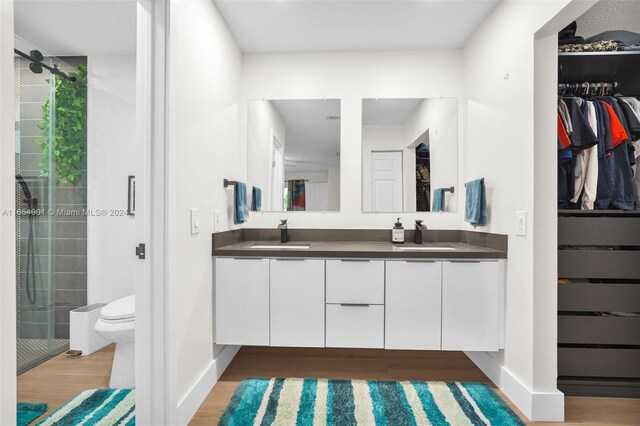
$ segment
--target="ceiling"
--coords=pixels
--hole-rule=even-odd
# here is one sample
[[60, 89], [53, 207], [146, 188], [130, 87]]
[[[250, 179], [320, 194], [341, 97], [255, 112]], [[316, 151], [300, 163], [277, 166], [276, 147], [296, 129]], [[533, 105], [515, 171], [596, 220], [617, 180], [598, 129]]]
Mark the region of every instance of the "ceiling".
[[461, 48], [500, 0], [368, 0], [337, 0], [333, 1], [311, 0], [214, 0], [230, 29], [241, 50], [246, 53], [379, 50], [407, 50]]
[[271, 100], [273, 105], [284, 122], [286, 127], [285, 136], [285, 168], [287, 172], [326, 172], [329, 166], [336, 167], [340, 165], [339, 153], [340, 149], [340, 119], [330, 119], [326, 117], [340, 117], [340, 100]]
[[46, 54], [58, 56], [115, 55], [128, 55], [135, 54], [136, 46], [136, 0], [113, 0], [109, 1], [99, 0], [16, 0], [14, 4], [15, 34], [29, 44]]
[[363, 99], [363, 125], [402, 125], [415, 110], [424, 99], [422, 98], [417, 98], [413, 99]]

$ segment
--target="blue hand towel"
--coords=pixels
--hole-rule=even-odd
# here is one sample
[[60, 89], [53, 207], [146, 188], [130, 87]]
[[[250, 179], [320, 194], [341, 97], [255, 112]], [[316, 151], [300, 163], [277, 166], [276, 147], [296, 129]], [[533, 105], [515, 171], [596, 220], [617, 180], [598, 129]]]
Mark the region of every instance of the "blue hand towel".
[[438, 188], [434, 190], [434, 194], [433, 198], [432, 209], [433, 212], [442, 212], [444, 208], [444, 189], [442, 188]]
[[261, 211], [261, 189], [257, 187], [253, 186], [252, 189], [252, 201], [251, 210], [254, 211]]
[[479, 179], [477, 180], [471, 181], [466, 184], [465, 220], [474, 226], [483, 226], [487, 224], [486, 198], [486, 194], [484, 182], [484, 179]]
[[246, 222], [248, 219], [247, 192], [246, 188], [246, 184], [241, 182], [236, 182], [235, 187], [235, 207], [234, 224], [240, 224]]

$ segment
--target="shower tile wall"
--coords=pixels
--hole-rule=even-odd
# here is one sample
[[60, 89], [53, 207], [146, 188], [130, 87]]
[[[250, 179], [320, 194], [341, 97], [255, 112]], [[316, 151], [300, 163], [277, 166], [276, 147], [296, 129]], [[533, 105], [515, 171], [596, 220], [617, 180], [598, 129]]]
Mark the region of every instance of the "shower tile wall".
[[[36, 228], [37, 244], [36, 270], [40, 271], [37, 275], [37, 302], [34, 306], [28, 302], [25, 289], [26, 275], [26, 252], [28, 233], [28, 219], [24, 217], [20, 219], [20, 324], [20, 338], [46, 338], [53, 319], [53, 337], [57, 339], [69, 339], [69, 312], [73, 309], [87, 304], [87, 229], [85, 216], [65, 216], [55, 215], [53, 219], [52, 252], [52, 291], [50, 305], [48, 298], [47, 283], [49, 263], [48, 250], [48, 217], [40, 216]], [[45, 178], [35, 179], [40, 173], [39, 163], [42, 159], [41, 147], [36, 141], [40, 136], [40, 129], [36, 126], [42, 121], [42, 106], [49, 96], [49, 87], [45, 80], [49, 77], [49, 73], [35, 74], [30, 71], [26, 60], [20, 60], [20, 143], [19, 170], [38, 199], [40, 208], [48, 209], [48, 182]], [[87, 207], [86, 172], [86, 151], [84, 152], [83, 170], [78, 183], [74, 185], [57, 185], [54, 196], [54, 209], [81, 211]], [[68, 73], [73, 72], [78, 64], [86, 65], [86, 57], [67, 57], [62, 59], [65, 63], [61, 70]]]

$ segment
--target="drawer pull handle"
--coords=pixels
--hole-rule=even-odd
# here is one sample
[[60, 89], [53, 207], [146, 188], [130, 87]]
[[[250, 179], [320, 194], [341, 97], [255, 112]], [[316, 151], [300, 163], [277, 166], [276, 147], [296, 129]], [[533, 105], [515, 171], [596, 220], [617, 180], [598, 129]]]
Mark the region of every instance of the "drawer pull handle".
[[234, 260], [264, 260], [264, 258], [248, 257], [234, 257]]
[[305, 259], [297, 258], [279, 258], [274, 260], [279, 261], [286, 261], [284, 262], [291, 261], [305, 261]]
[[370, 260], [366, 259], [341, 259], [341, 262], [370, 262]]
[[436, 261], [432, 260], [431, 261], [427, 260], [405, 260], [406, 263], [436, 263]]
[[454, 263], [479, 263], [482, 261], [476, 260], [452, 260], [449, 262]]
[[347, 307], [368, 307], [371, 305], [369, 304], [348, 303], [341, 303], [340, 306]]

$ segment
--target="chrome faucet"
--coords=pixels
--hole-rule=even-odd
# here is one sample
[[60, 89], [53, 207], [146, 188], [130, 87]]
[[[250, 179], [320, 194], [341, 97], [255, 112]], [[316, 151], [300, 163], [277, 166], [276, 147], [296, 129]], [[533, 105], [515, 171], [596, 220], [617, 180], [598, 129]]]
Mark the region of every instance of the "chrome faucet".
[[287, 219], [283, 219], [279, 221], [282, 222], [278, 225], [278, 229], [280, 229], [281, 239], [281, 243], [287, 243], [289, 239], [288, 232], [288, 230]]
[[414, 242], [416, 244], [422, 244], [422, 236], [423, 229], [425, 230], [427, 229], [426, 225], [423, 225], [423, 220], [417, 220], [415, 221]]

